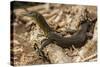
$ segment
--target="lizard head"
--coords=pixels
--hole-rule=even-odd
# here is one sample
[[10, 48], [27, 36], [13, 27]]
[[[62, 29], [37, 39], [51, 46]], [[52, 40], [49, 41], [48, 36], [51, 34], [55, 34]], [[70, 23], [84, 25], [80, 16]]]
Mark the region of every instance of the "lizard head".
[[36, 22], [39, 26], [39, 27], [43, 29], [46, 34], [50, 31], [51, 31], [51, 29], [47, 23], [45, 19], [42, 15], [42, 14], [39, 13], [34, 11], [34, 12], [29, 13], [24, 16], [26, 16], [31, 17], [33, 21], [34, 19]]
[[[43, 20], [43, 16], [39, 13], [35, 11], [33, 12], [31, 12], [27, 14], [24, 15], [29, 17], [33, 18], [32, 19], [38, 22]], [[42, 18], [42, 19], [41, 20], [41, 18]]]

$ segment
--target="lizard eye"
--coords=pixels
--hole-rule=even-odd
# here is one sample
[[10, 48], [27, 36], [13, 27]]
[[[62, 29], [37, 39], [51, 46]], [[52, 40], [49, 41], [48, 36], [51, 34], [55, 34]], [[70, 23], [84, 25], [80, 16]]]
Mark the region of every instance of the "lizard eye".
[[30, 16], [33, 17], [31, 16], [36, 17], [37, 12], [36, 14], [36, 12], [31, 12], [27, 14], [29, 15], [27, 16]]
[[32, 12], [33, 13], [28, 13], [32, 16], [36, 16], [36, 14]]
[[32, 18], [39, 19], [37, 18], [41, 15], [40, 14], [34, 11], [34, 12], [27, 13], [29, 14], [26, 16], [34, 17]]

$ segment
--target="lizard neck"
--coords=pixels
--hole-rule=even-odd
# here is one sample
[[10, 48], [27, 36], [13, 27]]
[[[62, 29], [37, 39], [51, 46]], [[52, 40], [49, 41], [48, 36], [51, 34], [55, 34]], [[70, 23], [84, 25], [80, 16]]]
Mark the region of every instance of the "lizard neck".
[[52, 31], [52, 30], [48, 24], [47, 23], [45, 19], [42, 15], [38, 13], [38, 15], [34, 18], [36, 22], [43, 31], [45, 34], [45, 35], [49, 35], [47, 34]]

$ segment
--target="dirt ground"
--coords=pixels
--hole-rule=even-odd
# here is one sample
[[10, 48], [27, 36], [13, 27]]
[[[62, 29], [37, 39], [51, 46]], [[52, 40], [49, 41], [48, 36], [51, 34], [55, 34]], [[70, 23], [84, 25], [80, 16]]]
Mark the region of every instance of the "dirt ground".
[[[43, 31], [42, 30], [37, 24], [36, 22], [29, 17], [25, 16], [23, 16], [23, 14], [27, 14], [29, 12], [36, 11], [43, 15], [47, 22], [50, 27], [58, 33], [65, 37], [69, 37], [73, 34], [71, 34], [67, 32], [73, 30], [77, 31], [81, 28], [79, 26], [81, 22], [79, 22], [87, 18], [92, 21], [93, 19], [97, 18], [97, 7], [95, 6], [76, 5], [72, 5], [56, 4], [37, 4], [39, 5], [35, 5], [27, 7], [14, 9], [13, 9], [12, 13], [13, 11], [14, 17], [10, 20], [12, 20], [11, 27], [11, 38], [12, 36], [11, 43], [11, 64], [16, 65], [29, 65], [50, 64], [50, 62], [52, 63], [51, 64], [66, 63], [86, 62], [92, 62], [97, 61], [97, 22], [95, 22], [95, 27], [93, 28], [93, 32], [92, 36], [93, 36], [92, 38], [87, 40], [86, 44], [80, 48], [75, 48], [73, 45], [69, 50], [68, 48], [64, 49], [58, 46], [54, 43], [49, 44], [48, 46], [43, 49], [44, 52], [46, 57], [51, 61], [49, 62], [49, 61], [44, 59], [43, 57], [39, 56], [38, 50], [38, 46], [40, 49], [41, 45], [41, 41], [46, 38]], [[87, 12], [89, 13], [86, 13], [87, 10]], [[88, 14], [88, 18], [87, 15], [87, 14]]]

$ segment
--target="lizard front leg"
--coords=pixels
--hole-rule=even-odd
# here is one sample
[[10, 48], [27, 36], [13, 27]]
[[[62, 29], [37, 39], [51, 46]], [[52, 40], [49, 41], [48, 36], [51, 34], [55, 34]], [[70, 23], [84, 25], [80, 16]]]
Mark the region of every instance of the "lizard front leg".
[[50, 39], [45, 39], [41, 41], [41, 45], [42, 45], [40, 49], [41, 50], [43, 50], [44, 46], [45, 47], [52, 42]]

